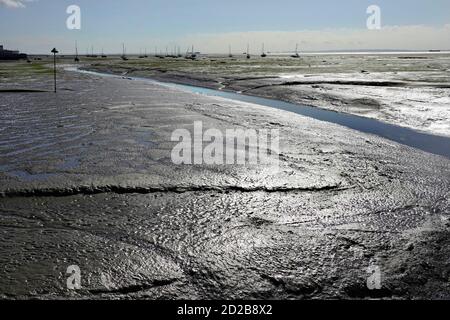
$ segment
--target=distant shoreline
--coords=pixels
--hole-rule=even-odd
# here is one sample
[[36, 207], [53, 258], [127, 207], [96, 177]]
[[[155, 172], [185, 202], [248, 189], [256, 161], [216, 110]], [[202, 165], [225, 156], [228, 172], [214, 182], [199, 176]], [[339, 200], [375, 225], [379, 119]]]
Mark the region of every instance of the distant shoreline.
[[[363, 50], [345, 51], [347, 50], [339, 51], [305, 51], [299, 52], [300, 56], [321, 55], [429, 55], [450, 54], [450, 49], [448, 50], [430, 50], [426, 51], [402, 50], [392, 50], [394, 51], [386, 50], [372, 50]], [[277, 56], [284, 56], [291, 55], [295, 52], [267, 52], [268, 55]], [[227, 56], [229, 53], [201, 53], [200, 56]], [[29, 53], [28, 56], [50, 56], [50, 53]], [[112, 56], [121, 56], [123, 53], [105, 53], [105, 55]], [[75, 56], [74, 52], [64, 53], [63, 52], [59, 55], [71, 56]], [[139, 53], [130, 53], [129, 56], [139, 56]], [[242, 55], [242, 53], [233, 53], [235, 56]], [[147, 55], [150, 57], [154, 56], [154, 52]], [[258, 55], [257, 53], [253, 53], [254, 55]]]

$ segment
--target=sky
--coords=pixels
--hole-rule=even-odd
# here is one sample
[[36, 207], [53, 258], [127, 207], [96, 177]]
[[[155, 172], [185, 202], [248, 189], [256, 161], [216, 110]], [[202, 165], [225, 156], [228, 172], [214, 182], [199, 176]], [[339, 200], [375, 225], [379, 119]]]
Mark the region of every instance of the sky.
[[[16, 49], [29, 53], [47, 53], [55, 46], [63, 53], [72, 53], [77, 40], [80, 53], [84, 53], [94, 45], [95, 52], [120, 53], [124, 42], [128, 53], [138, 53], [146, 48], [150, 54], [158, 47], [158, 51], [179, 46], [183, 52], [193, 44], [198, 51], [206, 53], [226, 53], [230, 44], [233, 52], [244, 52], [249, 42], [251, 52], [259, 54], [263, 42], [268, 52], [293, 51], [298, 42], [301, 51], [387, 49], [409, 50], [450, 49], [450, 0], [276, 0], [113, 0], [0, 0], [0, 43], [11, 49]], [[69, 16], [66, 10], [69, 5], [78, 5], [81, 10], [81, 30], [71, 30], [66, 27], [66, 21]], [[381, 8], [381, 30], [369, 30], [366, 23], [369, 16], [366, 11], [371, 4]]]

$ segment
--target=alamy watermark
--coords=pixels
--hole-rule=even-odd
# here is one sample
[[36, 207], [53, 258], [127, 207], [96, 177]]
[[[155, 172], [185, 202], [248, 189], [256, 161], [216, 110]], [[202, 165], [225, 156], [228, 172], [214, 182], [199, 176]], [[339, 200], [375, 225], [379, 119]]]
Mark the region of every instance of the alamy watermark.
[[72, 30], [80, 30], [81, 28], [81, 8], [77, 5], [71, 5], [67, 7], [66, 12], [69, 16], [66, 21], [66, 25], [67, 29]]
[[77, 290], [81, 289], [81, 271], [79, 266], [75, 265], [72, 265], [67, 268], [66, 273], [70, 275], [67, 279], [66, 282], [67, 289], [72, 290]]
[[378, 290], [382, 289], [382, 287], [381, 268], [377, 265], [370, 265], [367, 269], [367, 275], [368, 273], [367, 282], [367, 288], [370, 290]]
[[372, 5], [367, 8], [366, 13], [369, 14], [366, 25], [369, 30], [380, 30], [381, 28], [381, 8], [377, 5]]
[[265, 129], [258, 130], [254, 129], [227, 129], [223, 131], [214, 128], [203, 131], [203, 122], [198, 121], [194, 123], [194, 130], [192, 135], [188, 129], [178, 129], [173, 132], [170, 141], [179, 143], [172, 149], [171, 156], [172, 162], [177, 165], [199, 165], [203, 164], [208, 165], [248, 165], [267, 164], [279, 166], [279, 152], [280, 132], [277, 128], [269, 130]]
[[[68, 276], [66, 280], [66, 286], [68, 290], [82, 290], [82, 277], [81, 268], [77, 265], [72, 265], [66, 268], [66, 273]], [[98, 272], [98, 278], [100, 283], [106, 290], [111, 290], [117, 287], [112, 280], [109, 274], [102, 272]], [[87, 275], [87, 279], [84, 284], [91, 285], [92, 277], [97, 274], [91, 273]]]
[[[66, 12], [69, 15], [66, 20], [66, 25], [67, 29], [72, 30], [81, 30], [81, 8], [77, 5], [73, 4], [67, 7]], [[369, 30], [381, 30], [381, 8], [377, 5], [374, 4], [367, 7], [366, 14], [370, 15], [369, 16], [366, 21], [366, 25]]]

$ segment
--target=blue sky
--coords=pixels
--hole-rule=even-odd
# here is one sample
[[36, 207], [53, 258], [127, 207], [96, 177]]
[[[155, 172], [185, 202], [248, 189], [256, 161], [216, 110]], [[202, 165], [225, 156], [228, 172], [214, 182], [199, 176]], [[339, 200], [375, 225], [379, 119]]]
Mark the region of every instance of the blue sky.
[[[81, 53], [93, 44], [110, 52], [118, 52], [122, 42], [126, 42], [129, 51], [137, 52], [145, 47], [152, 52], [155, 45], [165, 50], [166, 46], [180, 45], [183, 49], [191, 43], [199, 46], [199, 50], [210, 52], [222, 51], [223, 40], [240, 49], [248, 41], [255, 48], [263, 39], [273, 51], [290, 49], [294, 42], [303, 42], [305, 48], [313, 50], [375, 48], [388, 49], [395, 44], [402, 46], [395, 49], [420, 49], [424, 46], [445, 46], [439, 49], [450, 49], [450, 43], [444, 39], [450, 24], [450, 0], [315, 0], [311, 1], [299, 0], [225, 0], [170, 0], [13, 0], [0, 0], [0, 42], [10, 47], [30, 52], [45, 52], [49, 46], [57, 46], [63, 50], [72, 50], [74, 41], [79, 41]], [[389, 28], [376, 34], [368, 34], [366, 28], [367, 6], [377, 4], [382, 10], [382, 25]], [[65, 9], [72, 4], [80, 5], [82, 16], [82, 30], [67, 30], [65, 22], [68, 16]], [[396, 26], [395, 32], [399, 42], [393, 39], [391, 26]], [[13, 4], [21, 1], [25, 7], [11, 8]], [[382, 38], [387, 38], [386, 43], [380, 42]]]

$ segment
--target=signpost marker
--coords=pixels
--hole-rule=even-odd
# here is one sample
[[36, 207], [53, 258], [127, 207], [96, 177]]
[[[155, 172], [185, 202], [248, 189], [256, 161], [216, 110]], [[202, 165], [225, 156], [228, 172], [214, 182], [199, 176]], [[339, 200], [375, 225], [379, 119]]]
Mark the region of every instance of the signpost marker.
[[55, 94], [57, 90], [56, 79], [56, 55], [58, 52], [59, 51], [55, 48], [54, 47], [52, 51], [51, 51], [54, 55], [54, 90]]

